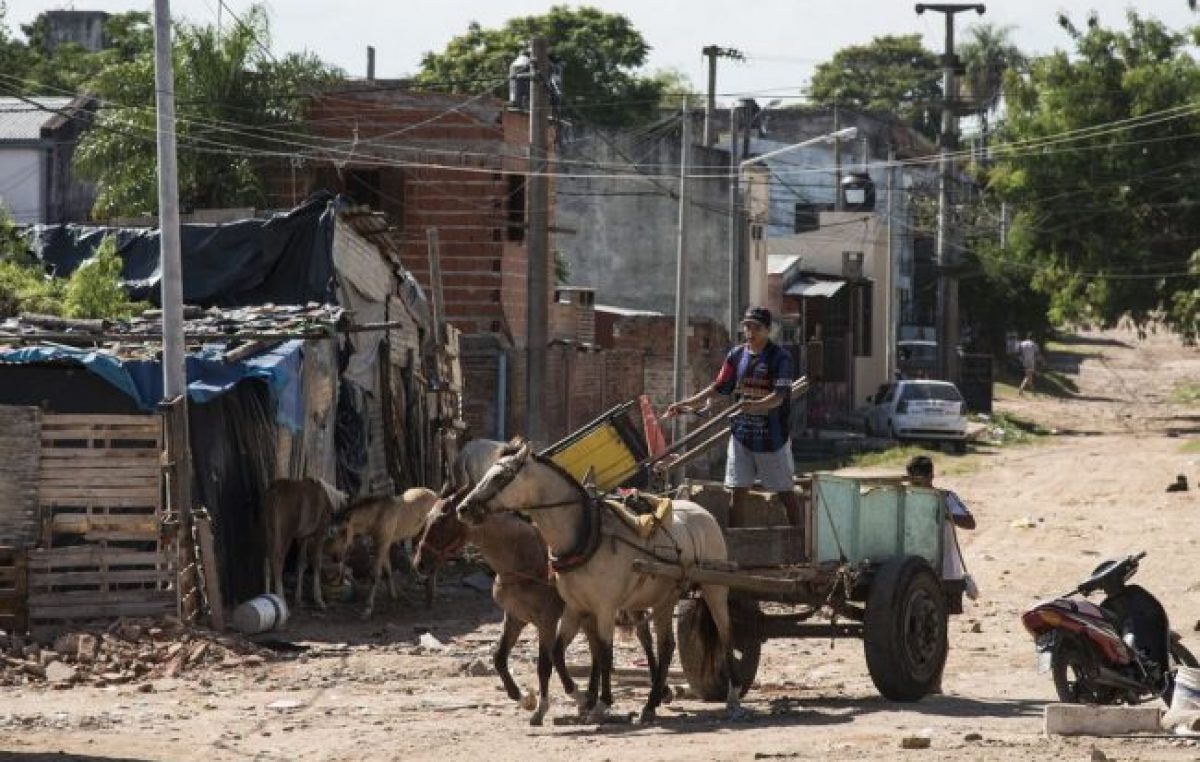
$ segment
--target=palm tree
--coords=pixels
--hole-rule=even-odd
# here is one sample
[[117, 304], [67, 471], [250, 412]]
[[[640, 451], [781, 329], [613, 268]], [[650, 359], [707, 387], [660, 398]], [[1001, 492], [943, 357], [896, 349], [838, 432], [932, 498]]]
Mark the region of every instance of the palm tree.
[[959, 53], [965, 65], [965, 86], [975, 111], [980, 116], [983, 145], [987, 145], [989, 128], [988, 115], [999, 104], [1003, 91], [1003, 81], [1006, 72], [1010, 70], [1022, 71], [1028, 64], [1028, 58], [1009, 40], [1013, 27], [990, 24], [978, 24], [968, 30], [969, 39], [960, 46]]

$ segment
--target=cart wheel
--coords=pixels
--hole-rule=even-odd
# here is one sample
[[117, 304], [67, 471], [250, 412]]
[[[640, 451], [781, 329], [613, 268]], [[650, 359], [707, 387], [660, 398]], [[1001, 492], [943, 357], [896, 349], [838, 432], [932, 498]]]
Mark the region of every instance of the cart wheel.
[[883, 696], [893, 701], [915, 701], [925, 696], [938, 685], [948, 652], [948, 616], [945, 596], [938, 579], [927, 562], [918, 556], [904, 556], [887, 561], [874, 576], [866, 605], [864, 628], [864, 647], [868, 669], [874, 684]]
[[[681, 666], [691, 688], [699, 698], [705, 701], [724, 701], [727, 697], [728, 676], [719, 646], [715, 624], [704, 600], [690, 598], [681, 601], [678, 608], [677, 639]], [[742, 683], [740, 695], [744, 696], [755, 679], [760, 656], [762, 643], [758, 625], [761, 614], [755, 601], [730, 596], [729, 605], [733, 635], [734, 658]]]

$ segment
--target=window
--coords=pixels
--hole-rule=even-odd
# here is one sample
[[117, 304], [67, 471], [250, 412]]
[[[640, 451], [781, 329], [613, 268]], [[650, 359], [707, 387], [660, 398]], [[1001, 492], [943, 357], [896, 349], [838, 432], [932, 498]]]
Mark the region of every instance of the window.
[[818, 230], [820, 226], [819, 221], [819, 211], [817, 205], [809, 203], [797, 202], [794, 206], [794, 233], [803, 233]]
[[960, 402], [964, 399], [959, 391], [952, 383], [919, 383], [904, 385], [901, 401], [920, 400], [940, 400]]
[[345, 187], [344, 191], [356, 204], [370, 207], [374, 209], [380, 209], [380, 171], [376, 169], [351, 169], [345, 172]]
[[508, 192], [506, 197], [508, 226], [507, 231], [507, 241], [522, 242], [525, 238], [526, 212], [526, 185], [524, 175], [507, 175], [507, 186]]

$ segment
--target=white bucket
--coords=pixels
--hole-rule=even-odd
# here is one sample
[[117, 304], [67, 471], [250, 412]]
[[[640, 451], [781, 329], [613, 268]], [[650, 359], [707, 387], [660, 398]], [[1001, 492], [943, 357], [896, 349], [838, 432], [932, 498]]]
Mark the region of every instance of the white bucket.
[[1180, 733], [1193, 734], [1197, 731], [1197, 722], [1200, 718], [1200, 668], [1180, 666], [1177, 670], [1174, 689], [1170, 706], [1162, 721], [1164, 728]]
[[241, 604], [234, 610], [232, 618], [233, 627], [246, 634], [255, 634], [283, 627], [288, 620], [288, 609], [285, 599], [280, 595], [270, 593], [260, 595]]

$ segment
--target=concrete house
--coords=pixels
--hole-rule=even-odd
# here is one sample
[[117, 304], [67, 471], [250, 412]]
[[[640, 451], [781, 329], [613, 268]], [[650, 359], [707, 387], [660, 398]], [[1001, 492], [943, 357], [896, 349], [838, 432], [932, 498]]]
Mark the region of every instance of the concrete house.
[[30, 98], [0, 97], [0, 202], [14, 221], [24, 224], [51, 223], [86, 220], [94, 199], [94, 191], [91, 186], [76, 179], [72, 171], [71, 160], [80, 136], [90, 123], [96, 107], [96, 100], [88, 96], [66, 97], [39, 97]]

